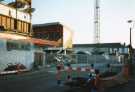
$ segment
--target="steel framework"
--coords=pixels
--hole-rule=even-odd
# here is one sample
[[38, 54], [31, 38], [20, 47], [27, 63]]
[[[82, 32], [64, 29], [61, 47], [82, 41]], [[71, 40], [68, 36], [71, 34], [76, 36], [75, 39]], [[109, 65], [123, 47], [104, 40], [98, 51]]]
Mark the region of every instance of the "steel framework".
[[100, 43], [100, 5], [99, 4], [100, 0], [95, 0], [94, 3], [94, 43], [97, 43], [95, 44]]

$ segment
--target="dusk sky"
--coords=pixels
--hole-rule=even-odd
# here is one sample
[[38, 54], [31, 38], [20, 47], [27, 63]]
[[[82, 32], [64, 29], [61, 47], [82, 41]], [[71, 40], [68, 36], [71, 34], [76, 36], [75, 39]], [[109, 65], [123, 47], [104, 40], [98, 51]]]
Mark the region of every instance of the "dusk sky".
[[[32, 6], [37, 9], [36, 10], [33, 14], [32, 24], [36, 24], [54, 22], [61, 22], [63, 23], [72, 29], [74, 33], [73, 42], [74, 43], [93, 43], [94, 29], [94, 25], [93, 21], [94, 17], [94, 0], [32, 0]], [[101, 21], [100, 28], [101, 32], [100, 37], [101, 40], [100, 41], [101, 43], [114, 42], [119, 42], [123, 44], [125, 41], [127, 45], [129, 42], [129, 29], [130, 25], [127, 22], [127, 20], [131, 19], [135, 20], [135, 0], [100, 0], [100, 23]], [[132, 31], [133, 37], [132, 41], [135, 48], [135, 27]], [[12, 1], [14, 0], [10, 0]]]

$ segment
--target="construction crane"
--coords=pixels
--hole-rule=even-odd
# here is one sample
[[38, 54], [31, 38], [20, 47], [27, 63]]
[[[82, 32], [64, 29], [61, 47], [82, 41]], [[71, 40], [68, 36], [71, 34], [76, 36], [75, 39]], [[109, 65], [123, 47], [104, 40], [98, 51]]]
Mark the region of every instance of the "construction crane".
[[94, 0], [94, 42], [95, 44], [99, 44], [100, 42], [100, 7], [99, 3], [100, 5], [100, 0]]

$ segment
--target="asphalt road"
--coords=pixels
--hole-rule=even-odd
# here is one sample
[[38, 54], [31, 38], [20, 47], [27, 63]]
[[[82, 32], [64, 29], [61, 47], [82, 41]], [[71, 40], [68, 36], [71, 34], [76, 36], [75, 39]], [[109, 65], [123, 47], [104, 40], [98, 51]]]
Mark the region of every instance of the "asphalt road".
[[106, 90], [105, 92], [135, 92], [135, 79], [132, 79], [131, 81], [130, 79], [128, 83], [117, 86], [107, 89]]
[[0, 76], [0, 92], [84, 92], [84, 89], [76, 88], [72, 88], [72, 89], [68, 87], [64, 86], [58, 86], [55, 79], [55, 74], [49, 73], [43, 70], [42, 71], [32, 72], [21, 74], [16, 75]]
[[[71, 88], [64, 86], [58, 86], [55, 79], [55, 74], [49, 73], [44, 70], [40, 71], [37, 71], [25, 73], [16, 75], [0, 76], [0, 92], [89, 92], [91, 91], [80, 88]], [[122, 85], [117, 86], [112, 88], [106, 89], [105, 92], [135, 92], [135, 80], [130, 80], [129, 83]]]
[[45, 71], [39, 71], [41, 72], [37, 71], [39, 72], [34, 72], [22, 74], [16, 75], [0, 76], [1, 77], [0, 80], [0, 92], [50, 92], [48, 91], [53, 92], [63, 92], [61, 91], [65, 88], [60, 88], [60, 87], [56, 85], [55, 75], [48, 73]]

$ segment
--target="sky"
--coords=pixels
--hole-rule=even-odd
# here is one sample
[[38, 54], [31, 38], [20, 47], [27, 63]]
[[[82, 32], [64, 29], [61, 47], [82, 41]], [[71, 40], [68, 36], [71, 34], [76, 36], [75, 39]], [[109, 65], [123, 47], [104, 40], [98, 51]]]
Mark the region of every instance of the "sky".
[[[32, 21], [33, 24], [37, 24], [55, 22], [59, 22], [63, 23], [72, 29], [74, 33], [73, 39], [73, 43], [82, 43], [80, 44], [87, 43], [94, 43], [94, 0], [32, 0], [32, 7], [36, 8], [36, 10], [33, 14]], [[100, 42], [103, 43], [119, 42], [123, 44], [124, 44], [124, 41], [127, 44], [129, 44], [129, 28], [133, 26], [132, 25], [126, 22], [131, 19], [134, 20], [135, 20], [135, 0], [100, 0]], [[132, 30], [132, 39], [133, 45], [135, 48], [135, 28], [133, 29]], [[9, 0], [11, 1], [13, 1], [13, 0]]]

